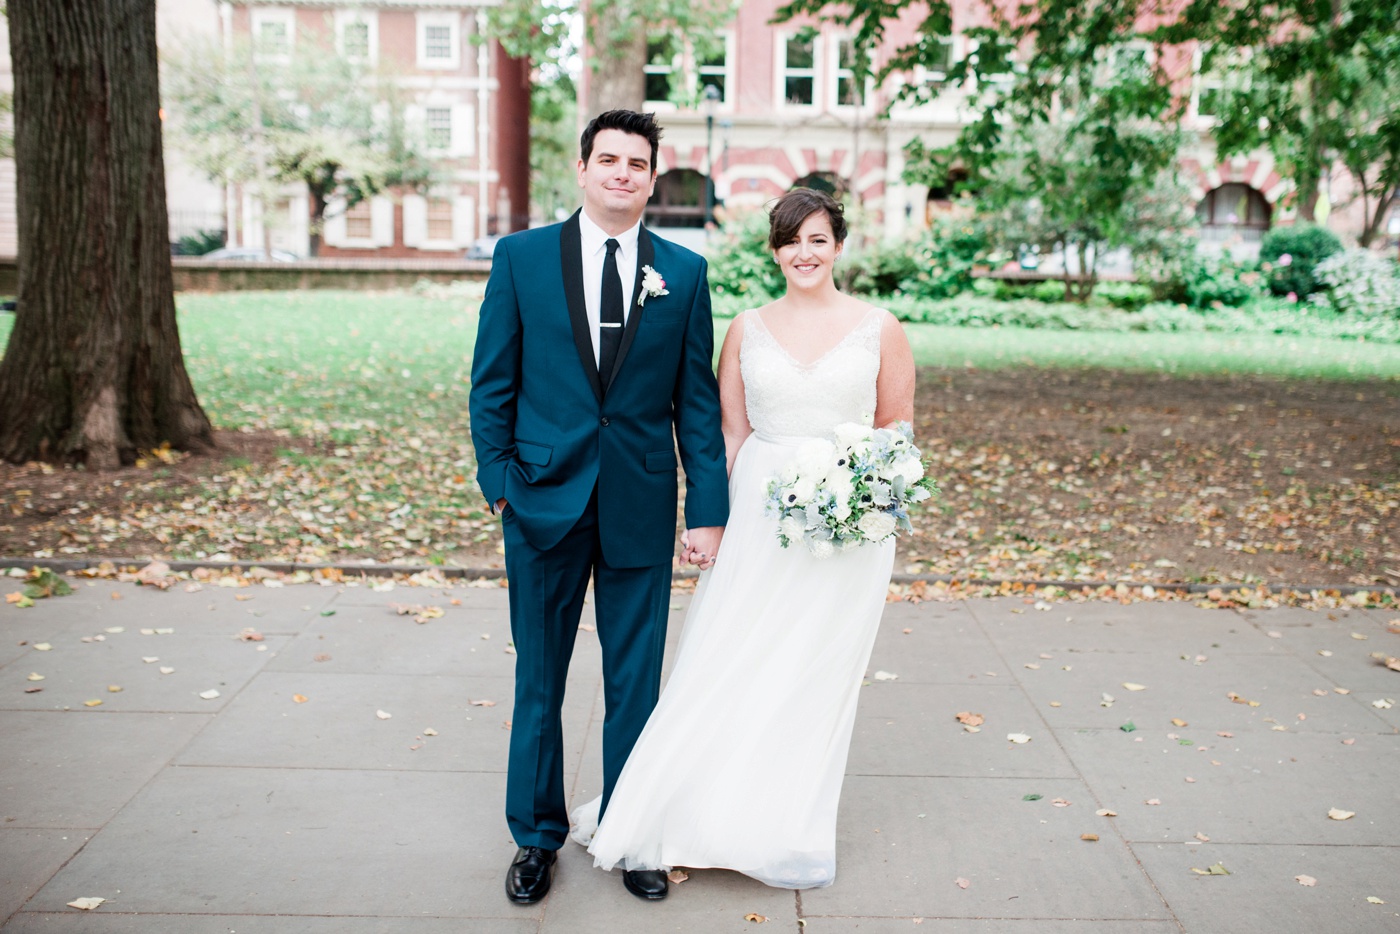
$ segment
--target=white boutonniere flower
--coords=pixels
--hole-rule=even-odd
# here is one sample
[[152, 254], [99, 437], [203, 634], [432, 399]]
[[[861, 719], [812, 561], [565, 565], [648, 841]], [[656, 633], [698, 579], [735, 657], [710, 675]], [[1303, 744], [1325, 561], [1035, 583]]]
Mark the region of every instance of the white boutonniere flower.
[[644, 264], [642, 268], [643, 274], [640, 293], [638, 296], [637, 303], [639, 307], [644, 306], [646, 298], [664, 296], [669, 294], [665, 287], [665, 281], [659, 273], [652, 267]]

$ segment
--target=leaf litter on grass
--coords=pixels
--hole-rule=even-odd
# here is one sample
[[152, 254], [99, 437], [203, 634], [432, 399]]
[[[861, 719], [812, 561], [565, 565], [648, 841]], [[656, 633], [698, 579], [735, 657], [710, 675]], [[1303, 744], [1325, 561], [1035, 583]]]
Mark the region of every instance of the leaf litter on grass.
[[[1173, 377], [1161, 374], [1024, 368], [994, 371], [962, 368], [921, 370], [915, 428], [946, 494], [915, 517], [916, 534], [901, 544], [900, 568], [934, 573], [1087, 580], [1200, 578], [1250, 584], [1263, 580], [1385, 580], [1385, 554], [1397, 548], [1384, 518], [1398, 486], [1384, 468], [1396, 435], [1394, 387], [1385, 381], [1349, 383], [1247, 376]], [[103, 475], [25, 464], [0, 479], [0, 494], [19, 510], [0, 542], [5, 553], [53, 556], [162, 554], [173, 558], [430, 563], [499, 566], [500, 529], [476, 491], [466, 403], [479, 285], [422, 293], [291, 292], [180, 296], [180, 321], [191, 374], [224, 448], [212, 456], [148, 453], [146, 464]], [[56, 493], [68, 508], [49, 507]]]

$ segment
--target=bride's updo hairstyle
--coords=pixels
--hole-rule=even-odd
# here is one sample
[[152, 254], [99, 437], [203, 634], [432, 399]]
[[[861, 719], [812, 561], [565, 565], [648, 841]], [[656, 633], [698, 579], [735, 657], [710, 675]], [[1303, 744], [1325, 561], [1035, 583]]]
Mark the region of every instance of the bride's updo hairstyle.
[[837, 245], [843, 243], [847, 235], [843, 204], [824, 192], [807, 188], [796, 188], [779, 197], [770, 213], [770, 230], [768, 245], [774, 251], [796, 238], [802, 225], [810, 216], [819, 211], [826, 211]]

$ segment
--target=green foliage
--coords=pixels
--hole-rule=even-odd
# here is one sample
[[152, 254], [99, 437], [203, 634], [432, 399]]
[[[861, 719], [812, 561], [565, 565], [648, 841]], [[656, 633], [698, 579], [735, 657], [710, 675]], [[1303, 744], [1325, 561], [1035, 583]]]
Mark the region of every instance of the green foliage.
[[764, 304], [783, 294], [785, 287], [784, 278], [767, 245], [769, 226], [768, 213], [761, 209], [741, 213], [727, 221], [718, 237], [712, 237], [706, 253], [709, 264], [708, 276], [712, 294], [717, 298], [736, 298], [744, 305], [731, 313]]
[[930, 299], [950, 298], [972, 287], [974, 267], [986, 261], [991, 249], [986, 229], [973, 219], [948, 214], [934, 219], [929, 229], [912, 243], [913, 277], [904, 279], [899, 288], [904, 294]]
[[1304, 299], [1319, 288], [1314, 273], [1315, 266], [1328, 257], [1342, 251], [1340, 239], [1328, 229], [1308, 224], [1271, 229], [1264, 237], [1260, 251], [1260, 264], [1266, 275], [1269, 288], [1276, 295], [1294, 294], [1298, 299]]
[[192, 256], [203, 255], [225, 246], [225, 232], [221, 229], [207, 229], [183, 236], [177, 241], [176, 248], [177, 255]]
[[1312, 296], [1312, 302], [1322, 303], [1344, 314], [1365, 317], [1382, 317], [1400, 320], [1400, 270], [1395, 262], [1365, 249], [1348, 249], [1324, 259], [1313, 269], [1316, 280], [1326, 291]]
[[287, 183], [305, 183], [313, 205], [313, 234], [318, 234], [328, 200], [342, 196], [351, 205], [393, 186], [426, 186], [433, 174], [421, 151], [420, 128], [405, 126], [405, 106], [389, 73], [374, 74], [328, 47], [316, 48], [316, 36], [298, 35], [297, 53], [288, 61], [270, 61], [257, 55], [249, 43], [189, 42], [166, 54], [161, 83], [168, 109], [167, 139], [212, 179], [242, 183], [258, 191], [264, 203], [271, 203]]
[[575, 168], [579, 153], [577, 132], [577, 94], [573, 80], [567, 73], [557, 72], [550, 79], [532, 82], [530, 138], [531, 184], [530, 196], [532, 211], [539, 211], [546, 220], [556, 220], [560, 211], [570, 212], [579, 200]]
[[1193, 308], [1202, 309], [1217, 307], [1240, 307], [1261, 295], [1262, 278], [1255, 265], [1237, 262], [1229, 252], [1225, 251], [1219, 256], [1193, 254], [1182, 270], [1182, 291], [1186, 304]]
[[1337, 158], [1345, 165], [1363, 194], [1364, 224], [1362, 244], [1369, 245], [1400, 189], [1400, 37], [1395, 30], [1397, 8], [1393, 0], [1292, 0], [1222, 3], [1217, 0], [1191, 0], [1178, 17], [1161, 28], [1157, 37], [1164, 42], [1202, 42], [1202, 71], [1211, 74], [1223, 87], [1210, 104], [1217, 124], [1211, 132], [1221, 158], [1267, 146], [1285, 175], [1295, 181], [1301, 217], [1312, 221], [1322, 178]]

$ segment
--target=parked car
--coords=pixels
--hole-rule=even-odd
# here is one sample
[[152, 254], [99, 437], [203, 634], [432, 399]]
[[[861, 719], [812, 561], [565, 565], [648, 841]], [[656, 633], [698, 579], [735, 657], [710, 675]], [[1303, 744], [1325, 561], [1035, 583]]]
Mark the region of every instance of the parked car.
[[464, 258], [468, 260], [488, 260], [492, 258], [496, 244], [501, 239], [500, 235], [491, 235], [476, 239], [465, 251]]
[[[204, 254], [200, 258], [208, 260], [251, 261], [255, 262], [267, 260], [268, 256], [261, 247], [226, 247]], [[295, 262], [301, 258], [285, 250], [272, 249], [270, 253], [270, 259], [275, 262]]]

